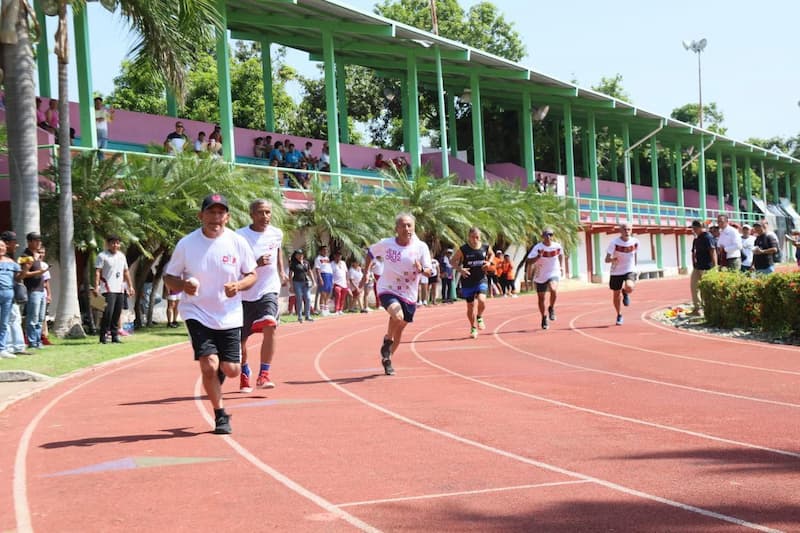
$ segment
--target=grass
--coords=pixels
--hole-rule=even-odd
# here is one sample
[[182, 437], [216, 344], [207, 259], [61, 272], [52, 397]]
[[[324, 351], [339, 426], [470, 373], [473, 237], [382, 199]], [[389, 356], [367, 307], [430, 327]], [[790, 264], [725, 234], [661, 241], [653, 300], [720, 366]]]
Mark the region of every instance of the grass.
[[99, 344], [97, 336], [92, 335], [82, 339], [58, 339], [51, 336], [52, 346], [47, 346], [40, 350], [27, 350], [35, 354], [30, 356], [20, 355], [15, 359], [0, 359], [0, 371], [17, 370], [27, 370], [53, 377], [61, 376], [78, 369], [152, 349], [188, 341], [188, 336], [184, 327], [173, 329], [162, 326], [139, 329], [132, 336], [122, 337], [122, 343]]

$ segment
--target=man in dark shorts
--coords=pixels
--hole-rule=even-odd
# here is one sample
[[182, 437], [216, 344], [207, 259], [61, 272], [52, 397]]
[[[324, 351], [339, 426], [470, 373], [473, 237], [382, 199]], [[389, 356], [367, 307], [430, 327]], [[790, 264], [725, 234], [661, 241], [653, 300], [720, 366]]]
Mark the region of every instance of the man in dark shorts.
[[620, 302], [627, 307], [630, 303], [630, 295], [633, 291], [637, 277], [636, 268], [637, 262], [638, 240], [632, 236], [632, 224], [624, 223], [619, 225], [620, 235], [610, 242], [604, 262], [611, 263], [611, 267], [609, 287], [613, 292], [613, 303], [616, 313], [616, 325], [620, 327], [623, 323], [623, 318], [621, 313]]
[[237, 378], [241, 370], [241, 329], [243, 322], [241, 292], [253, 286], [256, 281], [256, 261], [251, 247], [245, 239], [226, 227], [229, 217], [227, 200], [219, 194], [211, 194], [203, 200], [199, 218], [202, 226], [180, 240], [165, 271], [164, 280], [169, 289], [183, 292], [179, 310], [186, 323], [194, 351], [194, 357], [199, 363], [204, 388], [214, 409], [215, 434], [231, 434], [230, 417], [224, 410], [221, 387], [225, 377]]
[[[391, 361], [391, 357], [399, 346], [403, 331], [407, 325], [413, 321], [418, 293], [419, 277], [431, 275], [431, 258], [428, 246], [415, 235], [415, 218], [410, 213], [400, 213], [395, 220], [395, 237], [385, 238], [369, 247], [364, 270], [368, 272], [374, 257], [383, 257], [384, 268], [381, 278], [376, 282], [380, 305], [387, 311], [389, 318], [388, 326], [380, 351], [382, 365], [387, 376], [395, 373]], [[367, 275], [360, 282], [361, 289], [365, 286]]]
[[695, 236], [692, 245], [692, 262], [693, 268], [690, 281], [690, 287], [693, 303], [692, 315], [699, 315], [702, 307], [702, 301], [699, 289], [699, 283], [705, 273], [717, 266], [717, 252], [715, 240], [699, 219], [692, 222], [691, 228]]
[[481, 242], [481, 232], [476, 226], [469, 229], [468, 242], [463, 245], [456, 251], [452, 261], [453, 268], [462, 273], [461, 284], [462, 298], [466, 299], [467, 309], [467, 317], [470, 324], [470, 337], [477, 338], [479, 329], [483, 330], [486, 326], [483, 318], [486, 302], [486, 297], [489, 290], [488, 281], [486, 273], [487, 268], [492, 264], [494, 255], [492, 250], [488, 245]]

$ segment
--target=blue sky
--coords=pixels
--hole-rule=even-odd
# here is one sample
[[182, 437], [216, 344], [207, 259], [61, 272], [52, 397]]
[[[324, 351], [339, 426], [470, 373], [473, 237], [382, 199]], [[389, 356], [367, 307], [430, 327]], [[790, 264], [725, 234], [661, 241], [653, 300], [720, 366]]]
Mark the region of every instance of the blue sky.
[[[622, 75], [624, 86], [635, 105], [666, 116], [676, 107], [696, 101], [698, 96], [696, 55], [683, 49], [680, 41], [707, 38], [709, 44], [703, 54], [703, 100], [715, 102], [724, 114], [729, 135], [737, 139], [797, 135], [800, 131], [800, 47], [797, 43], [797, 22], [800, 18], [800, 2], [787, 0], [765, 0], [755, 3], [738, 0], [723, 2], [676, 0], [669, 2], [650, 2], [639, 0], [618, 0], [612, 3], [583, 0], [552, 2], [524, 0], [492, 0], [508, 20], [513, 20], [529, 54], [521, 62], [540, 72], [568, 81], [574, 78], [584, 88], [595, 84], [604, 76]], [[93, 83], [96, 91], [106, 94], [110, 92], [121, 61], [134, 42], [117, 16], [110, 15], [95, 2], [89, 5]], [[290, 55], [296, 67], [309, 76], [317, 72], [301, 53]], [[340, 0], [361, 10], [372, 11], [374, 0]], [[48, 31], [51, 42], [55, 26], [51, 18]], [[465, 8], [478, 2], [474, 0], [460, 0]], [[77, 89], [73, 81], [70, 99], [76, 99]], [[56, 75], [50, 75], [55, 89]]]

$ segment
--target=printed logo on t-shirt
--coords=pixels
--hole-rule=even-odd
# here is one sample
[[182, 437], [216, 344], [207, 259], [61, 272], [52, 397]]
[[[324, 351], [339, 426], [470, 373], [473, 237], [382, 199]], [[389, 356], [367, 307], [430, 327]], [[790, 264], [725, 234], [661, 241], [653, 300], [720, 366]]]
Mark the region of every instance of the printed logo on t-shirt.
[[636, 251], [639, 245], [635, 244], [630, 246], [623, 246], [619, 244], [615, 244], [615, 250], [616, 252], [625, 253], [632, 253]]
[[228, 255], [224, 255], [226, 256], [222, 256], [222, 263], [225, 264], [236, 265], [237, 263], [237, 258], [234, 256]]
[[551, 251], [544, 250], [540, 251], [540, 256], [543, 257], [554, 257], [560, 255], [561, 251], [560, 249], [555, 249], [557, 250], [549, 250]]
[[385, 254], [384, 259], [394, 263], [401, 261], [401, 251], [393, 249], [388, 249]]

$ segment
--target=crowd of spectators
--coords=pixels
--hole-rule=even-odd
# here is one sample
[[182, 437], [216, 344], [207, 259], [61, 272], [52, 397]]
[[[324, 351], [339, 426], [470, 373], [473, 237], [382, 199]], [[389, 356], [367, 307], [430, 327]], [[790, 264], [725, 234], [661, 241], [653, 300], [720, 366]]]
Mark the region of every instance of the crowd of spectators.
[[175, 125], [175, 129], [167, 135], [163, 145], [165, 151], [169, 154], [174, 155], [184, 151], [191, 150], [198, 154], [208, 153], [213, 157], [220, 157], [222, 152], [223, 142], [220, 125], [216, 125], [212, 133], [207, 136], [205, 131], [199, 131], [196, 141], [192, 142], [190, 137], [187, 133], [182, 121], [177, 121]]
[[311, 171], [330, 172], [329, 145], [324, 141], [319, 155], [315, 155], [313, 142], [307, 141], [302, 152], [288, 137], [283, 141], [278, 140], [273, 143], [273, 138], [270, 134], [264, 137], [255, 137], [253, 148], [253, 158], [266, 160], [268, 165], [279, 169], [279, 181], [284, 187], [307, 188]]

